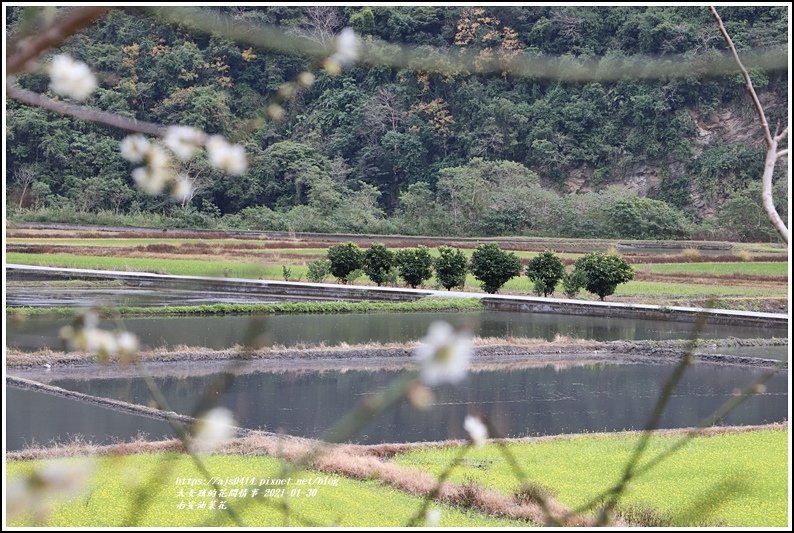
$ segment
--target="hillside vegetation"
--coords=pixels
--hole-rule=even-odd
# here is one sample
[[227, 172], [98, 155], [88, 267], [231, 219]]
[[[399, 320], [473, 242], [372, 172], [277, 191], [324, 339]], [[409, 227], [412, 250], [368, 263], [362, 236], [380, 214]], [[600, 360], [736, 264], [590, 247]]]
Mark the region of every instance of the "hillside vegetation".
[[[299, 53], [286, 55], [238, 43], [218, 33], [207, 34], [133, 10], [114, 10], [59, 49], [89, 64], [102, 78], [88, 105], [148, 121], [195, 126], [244, 144], [249, 158], [249, 171], [242, 177], [224, 177], [203, 159], [193, 160], [186, 170], [195, 182], [195, 195], [183, 204], [147, 196], [136, 189], [117, 145], [123, 134], [15, 103], [8, 103], [7, 189], [11, 218], [70, 221], [101, 216], [105, 221], [148, 220], [171, 226], [238, 227], [256, 229], [452, 235], [496, 235], [527, 234], [579, 237], [698, 238], [763, 241], [776, 239], [760, 207], [760, 175], [764, 157], [762, 140], [740, 76], [699, 74], [692, 67], [726, 49], [706, 7], [275, 7], [203, 8], [245, 23], [277, 25], [316, 42], [327, 42], [344, 27], [352, 27], [361, 38], [474, 54], [474, 58], [511, 57], [520, 52], [539, 58], [600, 61], [606, 72], [611, 62], [643, 55], [676, 61], [693, 74], [676, 77], [567, 82], [514, 75], [508, 70], [487, 75], [449, 74], [358, 64], [333, 76]], [[721, 7], [727, 27], [742, 54], [788, 47], [786, 7]], [[752, 72], [772, 125], [787, 122], [788, 73], [784, 70]], [[19, 84], [38, 93], [49, 91], [45, 72], [23, 75]], [[787, 181], [778, 178], [775, 196], [785, 220]], [[11, 36], [22, 21], [20, 8], [10, 8], [7, 25]], [[314, 83], [295, 83], [306, 70], [315, 74]], [[268, 105], [283, 101], [277, 114]]]

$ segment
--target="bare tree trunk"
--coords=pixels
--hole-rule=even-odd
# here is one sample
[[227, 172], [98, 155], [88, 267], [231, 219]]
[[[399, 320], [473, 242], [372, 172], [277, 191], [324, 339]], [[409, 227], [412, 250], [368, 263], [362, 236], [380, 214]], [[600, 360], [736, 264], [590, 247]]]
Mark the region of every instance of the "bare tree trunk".
[[754, 88], [748, 72], [741, 61], [734, 45], [718, 13], [714, 7], [710, 6], [710, 10], [715, 19], [724, 38], [734, 58], [740, 69], [746, 83], [746, 87], [755, 106], [767, 146], [767, 151], [762, 178], [762, 202], [768, 218], [785, 243], [789, 244], [789, 233], [788, 229], [776, 210], [772, 196], [772, 181], [774, 170], [777, 160], [788, 156], [788, 149], [778, 151], [778, 145], [787, 135], [788, 127], [774, 137], [770, 131], [763, 107]]
[[21, 210], [24, 198], [27, 188], [27, 184], [25, 184], [23, 188], [21, 193], [19, 202], [18, 207], [19, 210]]
[[18, 209], [21, 209], [23, 205], [26, 192], [32, 185], [35, 180], [35, 174], [33, 170], [28, 164], [15, 171], [15, 176], [16, 180], [22, 187], [21, 195], [19, 200]]

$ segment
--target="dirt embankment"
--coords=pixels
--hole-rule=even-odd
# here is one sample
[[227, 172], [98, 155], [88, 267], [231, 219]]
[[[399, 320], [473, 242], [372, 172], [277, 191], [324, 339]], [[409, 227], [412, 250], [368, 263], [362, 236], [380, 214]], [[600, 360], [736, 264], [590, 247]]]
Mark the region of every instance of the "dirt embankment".
[[[88, 246], [53, 244], [38, 244], [34, 242], [22, 244], [7, 244], [6, 251], [13, 252], [44, 254], [68, 253], [82, 255], [140, 257], [188, 258], [192, 256], [263, 257], [274, 255], [288, 259], [300, 260], [313, 259], [324, 255], [323, 250], [335, 243], [319, 241], [293, 241], [268, 240], [262, 241], [220, 243], [188, 242], [177, 244], [163, 243], [129, 246]], [[747, 262], [745, 258], [731, 254], [705, 254], [693, 256], [673, 253], [667, 254], [646, 254], [637, 252], [621, 254], [632, 264], [690, 263], [717, 262]], [[506, 250], [525, 252], [541, 252], [551, 247], [517, 243], [504, 243]], [[784, 254], [753, 254], [752, 262], [786, 262], [789, 258]], [[566, 250], [564, 246], [551, 246], [555, 252], [586, 253], [584, 246], [578, 245], [572, 250]], [[414, 247], [423, 243], [416, 241], [405, 240], [388, 244], [392, 247]], [[446, 245], [464, 249], [473, 249], [477, 243], [462, 243], [450, 242]], [[305, 250], [316, 249], [321, 250], [317, 254], [289, 253], [283, 250]], [[43, 239], [59, 237], [35, 235], [17, 238]], [[576, 261], [572, 258], [562, 258], [564, 264], [571, 265]], [[360, 241], [359, 245], [365, 247], [376, 242]], [[84, 238], [111, 238], [106, 235], [96, 236], [84, 236]], [[133, 238], [151, 238], [151, 236], [137, 236]], [[132, 238], [124, 234], [118, 238]], [[166, 237], [173, 240], [173, 234]], [[68, 238], [80, 238], [72, 235]]]
[[[252, 350], [238, 347], [222, 350], [199, 347], [177, 347], [144, 351], [140, 355], [140, 360], [149, 364], [149, 370], [156, 375], [200, 375], [217, 372], [221, 366], [224, 371], [243, 373], [254, 371], [287, 372], [330, 370], [398, 370], [414, 367], [413, 353], [418, 343], [357, 345], [269, 347]], [[598, 362], [622, 364], [650, 364], [678, 360], [688, 347], [686, 341], [623, 341], [601, 342], [560, 338], [550, 342], [543, 339], [475, 339], [471, 370], [480, 371], [501, 368], [522, 368], [553, 365], [561, 368]], [[26, 352], [8, 350], [5, 367], [21, 375], [49, 381], [65, 374], [82, 374], [97, 378], [129, 375], [130, 369], [120, 365], [99, 365], [91, 353], [50, 351]], [[771, 367], [781, 362], [767, 359], [710, 353], [698, 355], [698, 361], [716, 364]], [[788, 339], [727, 339], [723, 340], [703, 340], [700, 346], [712, 349], [721, 347], [787, 345]]]

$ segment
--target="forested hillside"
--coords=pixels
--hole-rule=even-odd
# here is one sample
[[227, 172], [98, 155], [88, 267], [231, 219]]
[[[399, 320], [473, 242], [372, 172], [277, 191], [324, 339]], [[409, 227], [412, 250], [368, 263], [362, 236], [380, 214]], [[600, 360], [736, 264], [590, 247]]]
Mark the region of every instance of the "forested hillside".
[[[222, 176], [201, 158], [191, 162], [186, 170], [195, 183], [195, 194], [182, 204], [138, 192], [117, 146], [125, 134], [11, 102], [7, 103], [7, 185], [9, 210], [17, 217], [89, 220], [94, 213], [138, 216], [178, 224], [303, 231], [393, 232], [451, 235], [540, 235], [777, 240], [760, 206], [760, 176], [764, 158], [763, 141], [740, 75], [691, 76], [570, 82], [502, 73], [449, 75], [357, 63], [335, 75], [301, 54], [285, 55], [239, 43], [218, 33], [209, 35], [141, 13], [115, 11], [69, 40], [62, 50], [87, 63], [100, 77], [100, 87], [86, 104], [147, 121], [195, 126], [245, 145], [249, 170], [241, 177]], [[483, 58], [521, 53], [542, 57], [584, 60], [644, 55], [695, 62], [727, 49], [706, 7], [474, 7], [257, 7], [217, 8], [218, 12], [240, 21], [280, 26], [321, 44], [349, 26], [362, 38], [464, 51]], [[723, 7], [720, 12], [740, 51], [788, 47], [786, 7]], [[787, 123], [788, 71], [752, 71], [772, 126]], [[24, 75], [21, 86], [47, 94], [48, 78], [43, 72]], [[786, 217], [786, 181], [776, 180], [776, 201]], [[11, 35], [21, 20], [19, 8], [11, 8], [7, 25]]]

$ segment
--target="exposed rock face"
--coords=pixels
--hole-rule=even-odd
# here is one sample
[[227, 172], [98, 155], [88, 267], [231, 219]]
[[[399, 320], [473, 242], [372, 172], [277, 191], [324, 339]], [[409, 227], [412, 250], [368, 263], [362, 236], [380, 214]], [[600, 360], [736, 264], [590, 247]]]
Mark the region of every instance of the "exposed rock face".
[[636, 193], [641, 196], [647, 196], [650, 190], [658, 188], [661, 181], [660, 168], [649, 164], [642, 164], [634, 167], [628, 170], [624, 179], [624, 182], [627, 189]]
[[706, 116], [694, 111], [691, 115], [696, 128], [696, 135], [694, 139], [693, 156], [699, 155], [705, 147], [711, 146], [717, 143], [730, 144], [746, 143], [751, 145], [763, 143], [763, 135], [752, 109], [739, 109], [728, 107]]
[[[570, 171], [564, 183], [567, 191], [572, 193], [588, 191], [611, 184], [619, 184], [640, 196], [653, 196], [660, 190], [663, 167], [673, 177], [687, 176], [691, 163], [708, 148], [723, 145], [743, 144], [759, 146], [763, 146], [763, 136], [752, 104], [748, 98], [742, 100], [741, 105], [732, 105], [707, 114], [697, 110], [689, 111], [695, 131], [691, 132], [691, 157], [686, 160], [649, 161], [624, 168], [611, 168], [608, 180], [594, 187], [591, 180], [595, 169], [588, 167], [579, 167]], [[705, 194], [693, 186], [690, 200], [695, 209], [706, 218], [718, 213], [719, 206], [727, 199], [727, 194]], [[786, 107], [786, 103], [773, 93], [766, 92], [758, 95], [766, 110]]]
[[573, 193], [591, 191], [590, 182], [593, 172], [593, 168], [581, 167], [571, 171], [566, 179], [564, 183], [567, 191]]

